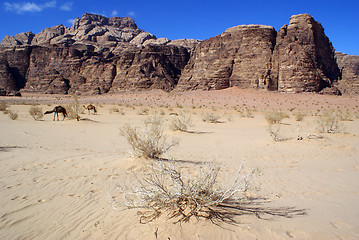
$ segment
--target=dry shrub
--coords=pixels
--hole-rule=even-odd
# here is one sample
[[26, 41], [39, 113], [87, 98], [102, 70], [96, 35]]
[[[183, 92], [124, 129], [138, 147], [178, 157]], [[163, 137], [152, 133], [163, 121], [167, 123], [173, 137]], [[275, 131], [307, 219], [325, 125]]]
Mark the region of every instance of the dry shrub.
[[7, 114], [8, 114], [10, 119], [15, 120], [17, 119], [19, 115], [17, 114], [19, 113], [9, 110], [8, 109]]
[[144, 120], [144, 124], [146, 125], [150, 125], [155, 126], [161, 128], [162, 128], [163, 124], [163, 117], [156, 114], [154, 114], [149, 116]]
[[67, 112], [67, 117], [70, 119], [77, 119], [78, 122], [80, 119], [79, 110], [80, 112], [80, 105], [77, 96], [75, 96], [73, 97], [74, 101], [73, 103], [66, 106], [65, 108]]
[[153, 163], [145, 177], [141, 178], [135, 175], [136, 183], [132, 181], [131, 186], [120, 185], [122, 200], [114, 202], [110, 199], [113, 207], [117, 209], [131, 208], [142, 209], [139, 213], [141, 223], [148, 223], [163, 214], [176, 223], [185, 221], [189, 221], [192, 217], [214, 220], [223, 220], [221, 215], [226, 209], [237, 208], [246, 197], [245, 193], [249, 190], [258, 172], [257, 168], [246, 175], [242, 174], [242, 165], [239, 170], [232, 183], [228, 186], [224, 186], [220, 185], [219, 175], [221, 174], [221, 169], [218, 165], [212, 164], [208, 164], [199, 168], [191, 167], [192, 174], [177, 165], [176, 161], [168, 162], [161, 161]]
[[345, 112], [339, 111], [337, 114], [339, 118], [340, 121], [353, 121], [353, 118], [350, 112], [348, 111]]
[[160, 115], [164, 116], [165, 114], [164, 110], [162, 108], [159, 112]]
[[296, 121], [303, 121], [303, 120], [305, 116], [305, 114], [301, 112], [296, 112], [294, 115]]
[[120, 111], [120, 109], [116, 107], [112, 107], [110, 110], [111, 115], [113, 113], [119, 113]]
[[252, 111], [252, 110], [246, 107], [243, 109], [238, 109], [237, 111], [239, 112], [241, 117], [252, 118], [254, 118]]
[[289, 118], [289, 115], [283, 112], [279, 111], [272, 111], [274, 112], [269, 112], [265, 114], [265, 118], [269, 125], [270, 124], [275, 124], [280, 123], [283, 119], [288, 118]]
[[216, 114], [211, 112], [212, 113], [205, 113], [202, 117], [202, 121], [204, 122], [215, 123], [219, 123], [220, 115]]
[[268, 126], [267, 130], [270, 135], [273, 139], [273, 140], [277, 142], [285, 140], [280, 136], [280, 126], [281, 128], [280, 124], [276, 123], [278, 124], [268, 124]]
[[342, 126], [339, 122], [340, 118], [337, 113], [336, 113], [333, 111], [325, 111], [319, 118], [317, 121], [317, 130], [321, 133], [334, 133], [339, 132], [342, 130]]
[[273, 140], [277, 142], [287, 140], [287, 139], [280, 136], [281, 125], [281, 121], [285, 118], [289, 118], [289, 115], [283, 112], [278, 111], [274, 111], [272, 112], [268, 112], [265, 114], [265, 118], [267, 122], [268, 125], [267, 130], [270, 135], [273, 139]]
[[170, 142], [167, 141], [167, 136], [163, 133], [163, 129], [162, 122], [159, 117], [155, 116], [145, 120], [144, 126], [141, 130], [137, 128], [127, 125], [122, 128], [121, 133], [127, 140], [131, 146], [133, 150], [132, 154], [138, 157], [142, 157], [152, 159], [158, 159], [164, 154], [172, 147], [178, 144], [178, 141], [174, 140]]
[[37, 106], [31, 106], [30, 111], [29, 109], [29, 114], [35, 119], [33, 120], [38, 120], [42, 118], [44, 116], [42, 110], [43, 109]]
[[0, 102], [0, 111], [4, 112], [6, 115], [8, 110], [7, 109], [8, 106], [6, 102]]
[[149, 109], [147, 108], [142, 108], [138, 110], [137, 113], [139, 115], [148, 115], [149, 111]]
[[187, 115], [183, 112], [180, 112], [178, 115], [178, 116], [173, 117], [171, 122], [170, 127], [173, 131], [188, 131], [188, 128], [193, 126], [193, 123], [191, 117]]
[[116, 107], [112, 107], [110, 110], [111, 115], [113, 113], [118, 113], [122, 115], [125, 115], [125, 112], [122, 110]]
[[67, 112], [67, 117], [70, 119], [79, 119], [79, 116], [77, 110], [76, 112], [76, 108], [74, 104], [69, 104], [65, 106], [65, 108]]

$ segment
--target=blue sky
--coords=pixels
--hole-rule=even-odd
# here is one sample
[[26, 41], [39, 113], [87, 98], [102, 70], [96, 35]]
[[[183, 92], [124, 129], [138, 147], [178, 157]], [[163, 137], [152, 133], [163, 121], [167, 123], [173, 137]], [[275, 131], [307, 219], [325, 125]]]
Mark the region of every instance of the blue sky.
[[232, 0], [202, 1], [188, 0], [174, 1], [154, 0], [150, 1], [124, 0], [113, 0], [107, 1], [87, 0], [0, 0], [0, 40], [6, 35], [14, 35], [21, 32], [31, 31], [36, 34], [45, 28], [61, 24], [70, 27], [73, 20], [87, 12], [104, 15], [108, 17], [117, 16], [129, 16], [134, 19], [138, 27], [159, 37], [166, 37], [170, 39], [192, 38], [204, 40], [222, 33], [230, 27], [242, 24], [263, 24], [273, 26], [277, 31], [282, 26], [289, 23], [290, 16], [302, 13], [309, 13], [322, 24], [335, 49], [348, 54], [359, 55], [359, 0], [326, 1], [304, 0], [299, 1], [295, 0], [278, 1], [274, 0]]

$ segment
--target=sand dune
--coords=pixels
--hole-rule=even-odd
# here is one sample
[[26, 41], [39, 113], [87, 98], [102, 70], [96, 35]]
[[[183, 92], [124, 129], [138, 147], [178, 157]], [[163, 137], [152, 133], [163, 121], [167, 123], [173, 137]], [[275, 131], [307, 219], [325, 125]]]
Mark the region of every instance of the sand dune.
[[[9, 108], [19, 113], [18, 119], [14, 121], [0, 111], [1, 132], [0, 147], [0, 184], [1, 190], [0, 239], [157, 239], [197, 239], [359, 239], [359, 123], [355, 115], [358, 110], [358, 97], [338, 97], [307, 94], [288, 95], [231, 89], [227, 91], [174, 94], [160, 92], [142, 93], [128, 93], [123, 95], [92, 98], [80, 98], [80, 102], [96, 103], [98, 115], [81, 114], [82, 120], [52, 121], [52, 115], [46, 115], [39, 121], [35, 121], [28, 113], [31, 106], [26, 102], [38, 101], [43, 111], [52, 109], [58, 102], [65, 104], [73, 100], [62, 96], [56, 98], [27, 96], [20, 100], [5, 98], [7, 102], [13, 101]], [[181, 167], [191, 169], [203, 161], [214, 161], [222, 164], [222, 171], [230, 178], [244, 160], [246, 169], [260, 168], [262, 173], [255, 181], [256, 188], [250, 193], [261, 201], [260, 207], [269, 211], [275, 209], [297, 210], [306, 215], [293, 215], [289, 218], [264, 214], [261, 219], [252, 214], [239, 215], [235, 217], [237, 225], [222, 223], [217, 226], [209, 221], [192, 219], [189, 223], [175, 224], [163, 217], [147, 224], [140, 224], [136, 209], [120, 211], [113, 209], [108, 200], [121, 197], [117, 185], [124, 182], [130, 185], [131, 170], [141, 175], [145, 164], [144, 160], [132, 158], [129, 153], [132, 149], [119, 130], [127, 123], [139, 127], [148, 115], [138, 115], [143, 108], [148, 108], [150, 114], [162, 112], [167, 135], [180, 139], [179, 145], [169, 152], [172, 157], [180, 161]], [[353, 120], [341, 122], [344, 128], [339, 133], [319, 134], [316, 128], [317, 115], [330, 108], [350, 112]], [[280, 132], [285, 141], [276, 142], [270, 137], [264, 117], [268, 102], [288, 113], [291, 117], [282, 121]], [[193, 119], [192, 133], [171, 131], [168, 127], [172, 117], [169, 113], [184, 111]], [[202, 116], [206, 111], [220, 115], [221, 123], [213, 124], [202, 121]], [[241, 117], [239, 112], [234, 109], [238, 104], [240, 108], [248, 107], [253, 110], [253, 118]], [[303, 121], [295, 121], [293, 113], [299, 110], [308, 112]], [[304, 140], [296, 140], [299, 135]]]

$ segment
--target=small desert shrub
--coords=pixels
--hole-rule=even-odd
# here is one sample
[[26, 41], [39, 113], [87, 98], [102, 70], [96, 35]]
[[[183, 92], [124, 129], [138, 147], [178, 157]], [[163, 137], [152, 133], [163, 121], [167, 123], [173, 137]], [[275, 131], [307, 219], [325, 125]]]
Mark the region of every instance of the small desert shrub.
[[167, 140], [167, 136], [163, 133], [163, 129], [162, 124], [158, 119], [153, 118], [151, 119], [147, 119], [142, 130], [131, 126], [127, 125], [123, 127], [121, 133], [127, 140], [131, 146], [133, 150], [133, 155], [137, 157], [142, 157], [152, 159], [158, 159], [164, 154], [172, 147], [178, 144], [178, 141], [173, 140], [169, 143]]
[[178, 115], [178, 116], [173, 117], [171, 122], [170, 127], [173, 131], [188, 131], [188, 128], [193, 126], [193, 123], [191, 117], [187, 115], [183, 112], [180, 112]]
[[18, 114], [17, 112], [14, 112], [10, 110], [8, 110], [8, 114], [10, 119], [15, 120], [17, 119], [19, 115]]
[[343, 112], [339, 111], [337, 114], [338, 116], [340, 121], [353, 121], [353, 118], [350, 112], [349, 111]]
[[277, 124], [268, 124], [268, 126], [267, 130], [270, 135], [273, 139], [274, 141], [278, 142], [283, 140], [282, 136], [281, 138], [280, 135], [280, 126], [281, 128], [280, 124], [276, 123]]
[[274, 112], [269, 112], [265, 114], [265, 118], [267, 122], [268, 125], [267, 130], [269, 134], [273, 139], [273, 140], [277, 142], [286, 140], [286, 139], [280, 136], [281, 125], [281, 121], [285, 118], [289, 118], [288, 114], [287, 114], [283, 112], [273, 111]]
[[283, 112], [277, 111], [272, 111], [274, 112], [269, 112], [265, 114], [265, 118], [268, 124], [274, 124], [279, 123], [285, 118], [289, 118], [289, 115]]
[[135, 208], [144, 210], [139, 212], [141, 224], [150, 222], [163, 214], [167, 215], [168, 219], [173, 219], [175, 223], [189, 221], [192, 217], [199, 218], [222, 221], [223, 219], [221, 214], [230, 208], [240, 206], [242, 200], [247, 199], [245, 194], [250, 188], [258, 173], [257, 169], [250, 172], [246, 175], [242, 174], [242, 166], [239, 170], [232, 183], [228, 186], [222, 186], [220, 179], [221, 169], [218, 165], [212, 164], [207, 164], [199, 169], [194, 167], [191, 168], [192, 174], [177, 165], [176, 161], [170, 162], [164, 162], [162, 161], [158, 163], [154, 162], [145, 177], [141, 178], [135, 175], [135, 182], [132, 182], [130, 187], [128, 186], [120, 185], [121, 195], [122, 200], [114, 202], [110, 195], [110, 201], [113, 208], [118, 209]]
[[159, 112], [160, 115], [164, 116], [165, 114], [165, 112], [162, 108]]
[[340, 132], [342, 127], [340, 123], [339, 122], [339, 118], [337, 114], [333, 111], [325, 111], [319, 118], [317, 121], [317, 130], [321, 133], [331, 133]]
[[241, 117], [252, 118], [254, 117], [251, 109], [250, 109], [246, 107], [247, 108], [242, 109], [238, 109], [238, 113], [239, 112]]
[[202, 117], [202, 121], [204, 122], [215, 123], [219, 123], [220, 116], [217, 114], [210, 112], [212, 113], [205, 113]]
[[163, 123], [163, 117], [156, 114], [154, 114], [149, 116], [144, 120], [144, 124], [147, 125], [156, 126], [160, 128], [161, 127], [162, 129]]
[[67, 117], [70, 119], [77, 119], [79, 118], [78, 111], [77, 113], [76, 108], [74, 104], [69, 104], [65, 106], [65, 108], [67, 112]]
[[182, 109], [183, 109], [183, 105], [182, 105], [177, 102], [176, 105], [177, 108]]
[[65, 108], [67, 112], [67, 117], [70, 119], [77, 119], [78, 122], [80, 118], [79, 112], [80, 110], [80, 105], [77, 96], [75, 96], [73, 97], [74, 101], [73, 103], [66, 106]]
[[110, 110], [111, 115], [113, 113], [119, 113], [120, 111], [120, 109], [116, 107], [112, 107]]
[[142, 108], [138, 110], [137, 113], [139, 115], [148, 115], [149, 111], [149, 109], [147, 108]]
[[294, 115], [296, 121], [303, 121], [303, 120], [305, 116], [305, 114], [301, 112], [296, 112]]
[[35, 119], [33, 120], [38, 120], [42, 118], [43, 117], [43, 113], [41, 108], [37, 106], [31, 106], [30, 111], [29, 109], [29, 114]]
[[7, 114], [7, 108], [8, 106], [6, 102], [0, 102], [0, 111], [5, 112], [3, 113]]
[[121, 115], [125, 115], [125, 111], [116, 107], [112, 107], [110, 110], [111, 115], [113, 113], [119, 113]]

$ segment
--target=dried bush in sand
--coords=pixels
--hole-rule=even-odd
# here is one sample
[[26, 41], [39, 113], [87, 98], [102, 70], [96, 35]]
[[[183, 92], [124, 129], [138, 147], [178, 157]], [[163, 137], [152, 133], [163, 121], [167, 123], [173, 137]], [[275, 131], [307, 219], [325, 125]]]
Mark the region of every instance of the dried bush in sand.
[[66, 106], [65, 108], [67, 112], [67, 117], [70, 119], [76, 119], [78, 122], [80, 119], [80, 114], [79, 116], [80, 106], [77, 96], [74, 96], [74, 101], [73, 103]]
[[340, 111], [337, 113], [337, 117], [338, 116], [340, 121], [353, 121], [353, 118], [350, 112], [348, 111], [344, 112]]
[[149, 109], [147, 108], [142, 108], [138, 110], [137, 113], [139, 115], [148, 115], [149, 111]]
[[122, 200], [114, 202], [110, 199], [113, 208], [120, 209], [133, 208], [142, 209], [139, 213], [141, 223], [146, 223], [151, 221], [163, 214], [176, 223], [190, 220], [193, 216], [198, 219], [202, 218], [211, 220], [212, 222], [229, 220], [228, 209], [240, 209], [241, 201], [246, 199], [245, 193], [250, 189], [251, 183], [255, 180], [258, 170], [256, 169], [245, 175], [242, 174], [242, 166], [239, 170], [232, 183], [227, 186], [221, 186], [219, 178], [222, 169], [218, 165], [208, 164], [198, 169], [191, 168], [192, 174], [177, 165], [176, 161], [168, 162], [160, 161], [162, 162], [154, 162], [150, 168], [148, 173], [142, 178], [135, 175], [137, 184], [131, 184], [131, 187], [120, 185]]
[[4, 112], [6, 115], [8, 110], [7, 109], [8, 106], [6, 102], [0, 102], [0, 111]]
[[193, 126], [193, 123], [191, 117], [187, 115], [183, 112], [180, 112], [178, 115], [178, 116], [173, 117], [171, 122], [170, 127], [173, 131], [188, 131], [188, 128]]
[[305, 116], [305, 114], [301, 112], [296, 112], [294, 115], [296, 121], [303, 121], [303, 120]]
[[277, 142], [286, 140], [286, 139], [280, 136], [281, 122], [284, 118], [289, 118], [289, 115], [285, 113], [276, 111], [272, 111], [274, 112], [269, 112], [265, 114], [265, 120], [266, 120], [268, 125], [267, 130], [271, 137]]
[[113, 107], [109, 110], [110, 114], [117, 113], [119, 113], [121, 115], [125, 115], [125, 112], [122, 110], [116, 107]]
[[267, 122], [270, 126], [270, 124], [275, 124], [280, 123], [283, 119], [288, 118], [289, 118], [289, 115], [283, 112], [279, 111], [272, 111], [274, 112], [269, 112], [265, 114], [265, 118]]
[[268, 124], [268, 126], [267, 130], [270, 135], [273, 139], [273, 140], [277, 142], [285, 140], [280, 136], [280, 126], [281, 128], [280, 124], [276, 123], [277, 124]]
[[240, 114], [241, 117], [246, 118], [254, 118], [252, 111], [252, 110], [246, 107], [243, 109], [239, 109], [237, 110]]
[[40, 107], [36, 106], [31, 106], [30, 111], [29, 109], [29, 114], [35, 119], [33, 120], [38, 120], [42, 118], [44, 116], [43, 113], [42, 109]]
[[172, 147], [178, 144], [178, 141], [174, 140], [170, 142], [167, 141], [167, 136], [163, 133], [163, 129], [162, 122], [159, 117], [152, 117], [145, 120], [145, 124], [141, 130], [135, 127], [131, 127], [130, 125], [127, 125], [122, 128], [121, 133], [127, 140], [131, 146], [133, 150], [133, 155], [138, 157], [142, 157], [152, 159], [158, 159], [164, 154]]
[[114, 113], [119, 113], [120, 111], [120, 109], [116, 107], [112, 107], [109, 111], [111, 114]]
[[202, 117], [202, 121], [204, 122], [215, 123], [219, 123], [220, 115], [213, 113], [205, 113]]
[[337, 113], [336, 113], [333, 111], [325, 111], [319, 118], [317, 121], [317, 130], [321, 133], [334, 133], [342, 131], [342, 126], [339, 121], [341, 119], [340, 118]]
[[10, 119], [15, 120], [17, 119], [19, 115], [17, 114], [19, 113], [9, 110], [8, 109], [7, 114], [8, 114]]
[[79, 119], [80, 117], [77, 112], [74, 104], [68, 104], [70, 105], [66, 105], [65, 108], [67, 112], [67, 117], [70, 119]]

